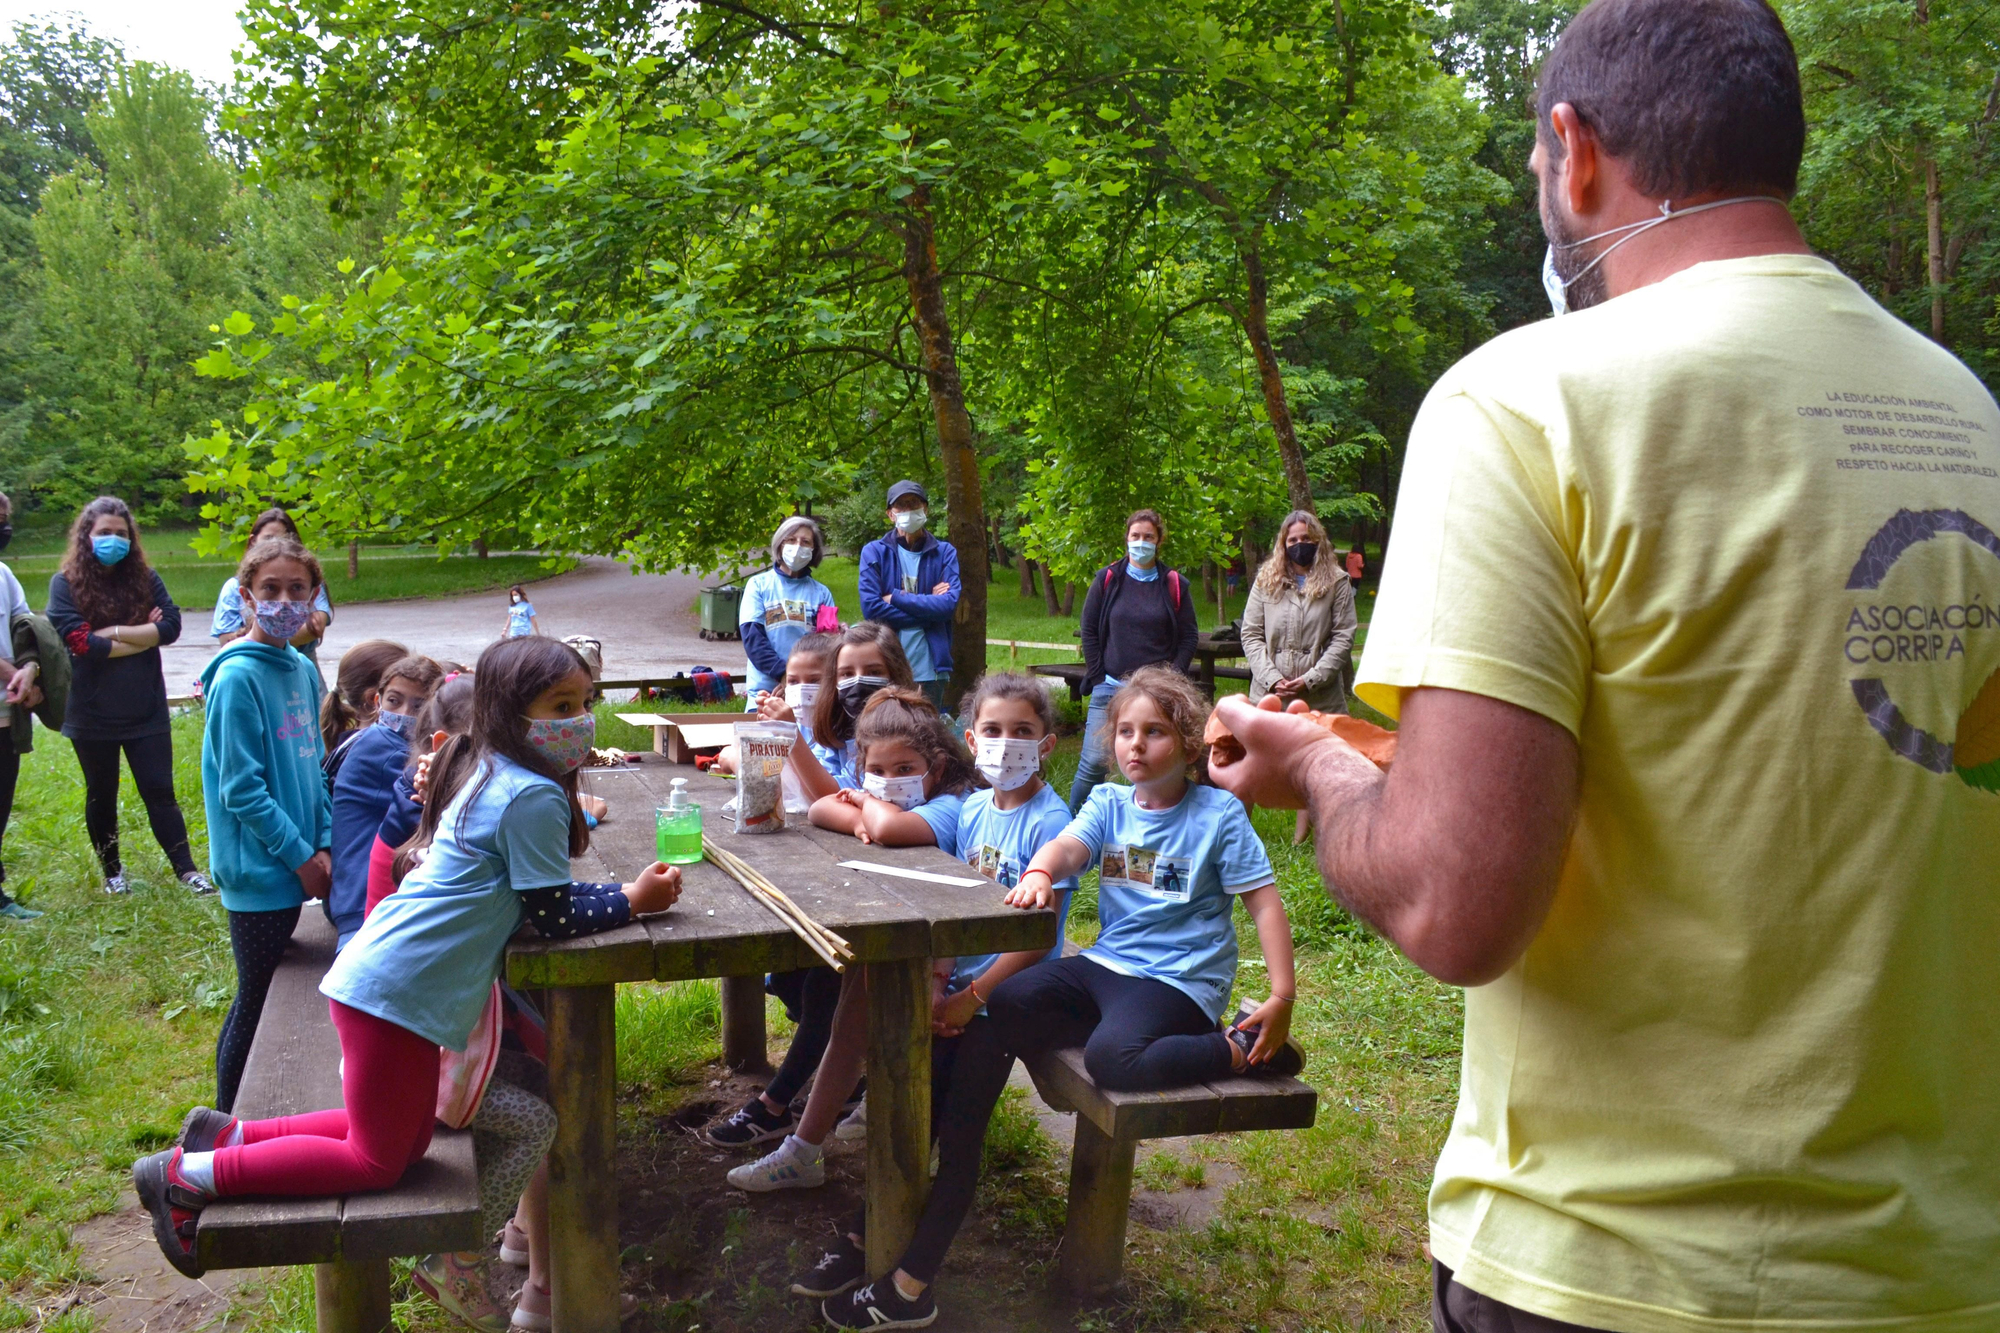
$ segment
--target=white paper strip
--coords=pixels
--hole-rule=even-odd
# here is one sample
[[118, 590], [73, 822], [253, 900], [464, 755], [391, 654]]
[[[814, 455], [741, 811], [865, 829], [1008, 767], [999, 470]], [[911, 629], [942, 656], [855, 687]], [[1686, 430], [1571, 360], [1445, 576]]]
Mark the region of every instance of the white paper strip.
[[851, 860], [838, 863], [841, 867], [865, 871], [894, 877], [962, 887], [976, 887], [990, 885], [994, 882], [981, 878], [966, 878], [950, 876], [859, 860]]

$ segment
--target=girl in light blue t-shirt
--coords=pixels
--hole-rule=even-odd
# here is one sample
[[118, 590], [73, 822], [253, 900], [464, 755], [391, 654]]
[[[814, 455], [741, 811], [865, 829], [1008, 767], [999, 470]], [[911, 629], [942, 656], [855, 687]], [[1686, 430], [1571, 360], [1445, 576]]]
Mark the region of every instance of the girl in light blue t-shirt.
[[[886, 846], [936, 846], [948, 855], [956, 855], [958, 824], [966, 793], [979, 782], [973, 764], [926, 696], [910, 686], [872, 689], [853, 726], [857, 762], [862, 774], [860, 788], [843, 787], [814, 801], [810, 818], [815, 825]], [[812, 1186], [825, 1181], [821, 1147], [840, 1108], [855, 1089], [866, 1048], [866, 989], [859, 968], [844, 973], [832, 1033], [820, 1062], [808, 1103], [795, 1131], [765, 1158], [727, 1173], [730, 1184], [753, 1191]]]
[[[178, 1146], [134, 1163], [134, 1183], [167, 1259], [184, 1276], [202, 1276], [194, 1244], [200, 1211], [217, 1197], [345, 1195], [389, 1188], [425, 1153], [438, 1112], [440, 1050], [465, 1051], [499, 973], [508, 939], [525, 921], [549, 938], [567, 938], [615, 927], [642, 913], [666, 910], [680, 895], [680, 870], [657, 862], [625, 886], [573, 884], [569, 860], [589, 845], [577, 798], [577, 773], [594, 739], [589, 671], [573, 650], [556, 640], [538, 636], [500, 641], [483, 652], [476, 669], [472, 731], [445, 741], [432, 762], [425, 813], [405, 860], [421, 845], [425, 854], [343, 950], [322, 983], [342, 1046], [344, 1108], [250, 1123], [205, 1107], [189, 1112]], [[440, 1275], [465, 1294], [472, 1289], [476, 1256], [452, 1256]], [[512, 1203], [508, 1189], [498, 1189], [494, 1208]]]
[[503, 637], [514, 638], [540, 634], [539, 626], [534, 607], [522, 586], [516, 585], [509, 589], [509, 603], [507, 623]]

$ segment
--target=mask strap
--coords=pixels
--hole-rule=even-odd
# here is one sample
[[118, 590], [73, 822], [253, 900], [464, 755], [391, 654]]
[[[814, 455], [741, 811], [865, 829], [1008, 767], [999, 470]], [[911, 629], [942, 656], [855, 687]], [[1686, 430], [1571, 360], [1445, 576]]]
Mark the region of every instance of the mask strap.
[[1613, 228], [1575, 241], [1551, 244], [1551, 248], [1567, 250], [1623, 232], [1628, 234], [1604, 249], [1581, 270], [1566, 280], [1557, 278], [1563, 291], [1586, 275], [1618, 248], [1647, 231], [1671, 221], [1715, 208], [1748, 203], [1767, 203], [1785, 207], [1784, 201], [1771, 196], [1756, 195], [1733, 197], [1675, 210], [1670, 199], [1661, 201], [1660, 216]]

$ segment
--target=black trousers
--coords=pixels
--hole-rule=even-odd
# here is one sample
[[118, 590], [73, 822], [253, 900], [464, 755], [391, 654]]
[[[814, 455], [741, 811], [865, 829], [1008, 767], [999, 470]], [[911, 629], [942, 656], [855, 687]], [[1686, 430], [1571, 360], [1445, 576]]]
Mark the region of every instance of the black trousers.
[[215, 1110], [231, 1111], [272, 980], [301, 915], [301, 906], [272, 911], [228, 913], [231, 946], [238, 978], [237, 990], [219, 1033], [216, 1056], [217, 1084]]
[[170, 732], [124, 740], [72, 740], [86, 786], [85, 813], [86, 829], [107, 879], [121, 872], [118, 823], [119, 754], [122, 749], [149, 817], [152, 832], [178, 877], [197, 869], [189, 848], [186, 824], [174, 794], [172, 741]]
[[1450, 1269], [1433, 1260], [1434, 1290], [1432, 1321], [1433, 1333], [1599, 1333], [1592, 1329], [1524, 1311], [1466, 1288], [1455, 1280]]
[[841, 976], [829, 967], [820, 966], [772, 975], [765, 984], [767, 992], [779, 998], [797, 1027], [787, 1052], [765, 1091], [767, 1096], [782, 1107], [794, 1099], [817, 1068], [830, 1039], [841, 988]]
[[[4, 838], [18, 781], [19, 757], [15, 750], [13, 733], [10, 728], [0, 728], [0, 852], [4, 852]], [[0, 908], [12, 901], [4, 891], [5, 873], [4, 859], [0, 859]]]
[[898, 1266], [918, 1281], [932, 1282], [973, 1201], [987, 1126], [1017, 1057], [1074, 1045], [1085, 1046], [1087, 1070], [1100, 1085], [1127, 1091], [1171, 1087], [1228, 1076], [1232, 1061], [1228, 1040], [1194, 1000], [1164, 982], [1123, 976], [1081, 956], [1047, 960], [999, 984], [988, 1001], [988, 1016], [974, 1019], [949, 1055], [949, 1068], [941, 1085], [934, 1080], [940, 1057], [934, 1044], [933, 1124], [940, 1164], [913, 1240]]

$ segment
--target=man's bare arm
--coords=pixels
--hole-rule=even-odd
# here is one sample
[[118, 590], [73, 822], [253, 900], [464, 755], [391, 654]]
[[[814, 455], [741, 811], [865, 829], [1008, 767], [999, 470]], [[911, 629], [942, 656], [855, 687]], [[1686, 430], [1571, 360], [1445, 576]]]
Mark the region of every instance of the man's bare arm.
[[1564, 728], [1534, 712], [1484, 696], [1426, 687], [1405, 697], [1394, 765], [1385, 775], [1350, 747], [1304, 719], [1229, 700], [1219, 706], [1225, 722], [1245, 747], [1244, 759], [1211, 766], [1217, 781], [1247, 800], [1270, 805], [1308, 804], [1314, 814], [1321, 872], [1335, 897], [1432, 975], [1455, 986], [1481, 985], [1500, 976], [1522, 955], [1547, 914], [1564, 857], [1576, 802], [1579, 760], [1574, 739]]

